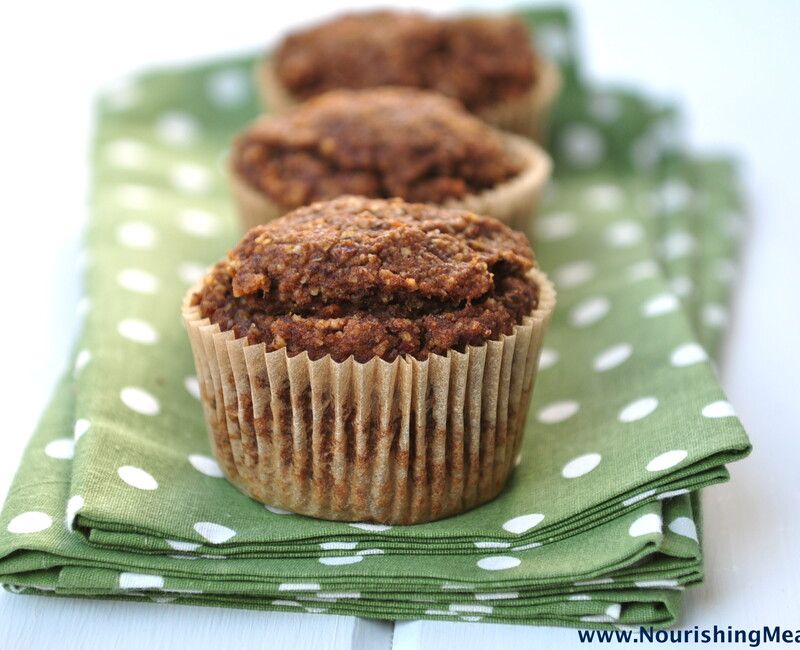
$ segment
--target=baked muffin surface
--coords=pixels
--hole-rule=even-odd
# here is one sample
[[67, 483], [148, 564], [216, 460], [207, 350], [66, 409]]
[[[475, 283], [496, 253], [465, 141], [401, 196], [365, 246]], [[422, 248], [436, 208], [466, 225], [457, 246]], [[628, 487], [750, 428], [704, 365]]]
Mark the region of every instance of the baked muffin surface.
[[430, 89], [461, 100], [471, 111], [525, 94], [534, 85], [537, 74], [537, 62], [526, 27], [517, 19], [510, 17], [469, 17], [450, 19], [438, 19], [418, 13], [385, 11], [343, 15], [313, 28], [291, 34], [282, 42], [275, 55], [278, 78], [296, 98], [303, 99], [335, 88], [364, 88], [382, 85], [403, 85]]
[[361, 363], [377, 356], [389, 362], [401, 354], [423, 359], [432, 353], [445, 354], [451, 349], [462, 351], [466, 345], [481, 345], [513, 330], [537, 305], [537, 287], [526, 273], [534, 266], [533, 254], [524, 236], [493, 219], [460, 210], [450, 210], [428, 205], [348, 196], [300, 208], [287, 216], [250, 231], [226, 258], [214, 267], [193, 299], [205, 318], [251, 343], [264, 343], [268, 351], [285, 348], [290, 356], [306, 350], [313, 360], [329, 354], [338, 362], [352, 356]]
[[378, 198], [400, 197], [410, 201], [441, 203], [492, 188], [518, 174], [522, 166], [506, 150], [498, 134], [455, 102], [434, 93], [407, 88], [386, 87], [359, 91], [334, 91], [313, 99], [283, 115], [263, 117], [254, 124], [235, 142], [232, 163], [235, 171], [251, 186], [282, 205], [294, 207], [347, 194], [355, 194]]

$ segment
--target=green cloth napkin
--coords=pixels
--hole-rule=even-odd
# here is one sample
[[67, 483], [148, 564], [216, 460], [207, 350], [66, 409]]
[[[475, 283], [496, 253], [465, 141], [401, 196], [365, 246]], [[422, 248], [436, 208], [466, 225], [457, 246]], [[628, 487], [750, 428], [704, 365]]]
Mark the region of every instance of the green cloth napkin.
[[540, 43], [562, 66], [566, 85], [551, 130], [557, 174], [533, 233], [540, 263], [559, 287], [559, 303], [546, 342], [519, 467], [500, 498], [472, 512], [434, 523], [404, 527], [319, 521], [262, 506], [228, 484], [210, 455], [189, 346], [177, 313], [184, 291], [241, 236], [226, 189], [223, 165], [229, 138], [259, 111], [250, 81], [253, 56], [149, 73], [120, 85], [101, 97], [93, 160], [95, 182], [87, 237], [86, 318], [71, 372], [64, 377], [27, 450], [0, 517], [0, 579], [16, 592], [135, 599], [345, 614], [392, 619], [435, 618], [566, 625], [669, 624], [678, 616], [681, 588], [703, 578], [697, 489], [729, 478], [724, 465], [749, 453], [749, 442], [716, 380], [708, 355], [718, 349], [735, 267], [742, 207], [731, 162], [689, 159], [676, 144], [676, 110], [652, 103], [630, 91], [588, 88], [580, 79], [567, 13], [559, 11], [526, 12]]

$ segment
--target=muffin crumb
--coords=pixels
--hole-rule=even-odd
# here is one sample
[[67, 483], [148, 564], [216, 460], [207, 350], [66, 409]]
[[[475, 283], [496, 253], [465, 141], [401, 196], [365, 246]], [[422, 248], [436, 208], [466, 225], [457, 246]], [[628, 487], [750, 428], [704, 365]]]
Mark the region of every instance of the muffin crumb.
[[493, 188], [518, 174], [523, 166], [507, 150], [497, 132], [466, 111], [456, 102], [431, 92], [405, 88], [379, 88], [359, 91], [334, 91], [313, 99], [282, 115], [263, 117], [246, 130], [234, 144], [232, 162], [234, 170], [251, 186], [281, 205], [292, 208], [348, 193], [377, 198], [399, 197], [409, 201], [441, 203]]
[[386, 85], [398, 85], [429, 89], [458, 99], [473, 111], [500, 101], [518, 97], [529, 91], [537, 79], [537, 59], [524, 23], [513, 17], [482, 17], [475, 16], [439, 19], [420, 13], [395, 11], [375, 11], [341, 16], [312, 28], [291, 34], [281, 44], [275, 56], [278, 77], [287, 89], [300, 100], [337, 88], [365, 88]]

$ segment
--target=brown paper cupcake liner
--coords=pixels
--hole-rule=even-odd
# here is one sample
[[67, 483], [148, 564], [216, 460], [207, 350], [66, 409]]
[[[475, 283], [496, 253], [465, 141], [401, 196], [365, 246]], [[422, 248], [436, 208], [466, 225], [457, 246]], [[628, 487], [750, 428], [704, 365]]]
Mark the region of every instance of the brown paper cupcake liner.
[[264, 344], [252, 345], [202, 318], [190, 299], [201, 285], [191, 288], [183, 303], [182, 316], [190, 338], [211, 446], [226, 476], [238, 488], [260, 502], [318, 518], [391, 524], [412, 524], [443, 518], [475, 507], [494, 498], [505, 486], [520, 448], [544, 334], [555, 305], [555, 289], [543, 273], [535, 269], [530, 272], [539, 289], [538, 307], [509, 335], [459, 352], [430, 356], [423, 362], [408, 356], [389, 363], [377, 358], [362, 364], [351, 358], [339, 363], [327, 356], [313, 362], [305, 352], [290, 358], [284, 349], [266, 353]]
[[[451, 199], [444, 203], [445, 207], [465, 209], [478, 214], [493, 217], [519, 230], [527, 230], [535, 216], [541, 194], [550, 177], [552, 169], [552, 161], [548, 154], [536, 144], [521, 136], [509, 133], [497, 132], [512, 156], [522, 162], [522, 171], [513, 178], [490, 189], [458, 199]], [[274, 220], [293, 209], [281, 205], [253, 187], [235, 171], [231, 158], [228, 164], [228, 174], [231, 192], [239, 214], [245, 229]]]
[[[561, 77], [557, 65], [547, 60], [542, 60], [539, 78], [529, 92], [518, 98], [510, 99], [480, 110], [477, 115], [490, 124], [500, 129], [513, 132], [535, 140], [540, 143], [544, 143], [551, 109], [557, 98], [561, 87]], [[257, 63], [254, 72], [256, 85], [262, 104], [269, 112], [280, 113], [299, 103], [298, 99], [292, 96], [278, 79], [273, 60], [265, 57]]]
[[479, 214], [493, 217], [518, 230], [527, 231], [535, 218], [542, 193], [551, 175], [553, 164], [549, 155], [537, 145], [524, 137], [511, 133], [499, 132], [500, 138], [511, 155], [522, 162], [522, 171], [515, 177], [490, 189], [458, 199], [452, 199], [445, 202], [445, 207], [461, 208]]
[[545, 60], [542, 65], [537, 82], [528, 93], [518, 98], [507, 100], [480, 110], [476, 114], [484, 120], [499, 129], [528, 137], [539, 143], [544, 144], [546, 140], [551, 110], [558, 97], [561, 86], [561, 77], [558, 67], [552, 62]]
[[271, 57], [265, 57], [257, 61], [253, 69], [254, 85], [263, 108], [269, 113], [282, 113], [302, 102], [291, 94], [279, 80], [274, 62]]

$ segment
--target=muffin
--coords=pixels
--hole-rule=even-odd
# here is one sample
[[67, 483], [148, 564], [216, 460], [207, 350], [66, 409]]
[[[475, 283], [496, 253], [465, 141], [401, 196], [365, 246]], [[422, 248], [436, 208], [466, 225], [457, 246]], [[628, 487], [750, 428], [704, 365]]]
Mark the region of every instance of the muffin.
[[270, 110], [281, 112], [293, 104], [329, 90], [342, 88], [359, 89], [385, 85], [409, 86], [435, 91], [459, 100], [468, 109], [495, 126], [542, 141], [549, 111], [558, 93], [561, 82], [557, 68], [534, 51], [528, 31], [521, 20], [508, 16], [438, 19], [420, 13], [387, 11], [343, 15], [309, 29], [291, 34], [281, 42], [274, 54], [261, 61], [255, 73], [264, 104]]
[[383, 87], [374, 89], [331, 91], [308, 101], [283, 114], [260, 117], [234, 141], [230, 158], [231, 189], [246, 228], [267, 222], [297, 207], [347, 194], [356, 194], [372, 198], [394, 198], [465, 208], [519, 226], [527, 225], [552, 166], [546, 153], [526, 138], [495, 130], [463, 109], [458, 103], [434, 92], [398, 87]]
[[466, 211], [401, 201], [348, 196], [305, 206], [273, 222], [255, 228], [186, 295], [182, 312], [194, 355], [211, 445], [228, 479], [253, 499], [298, 513], [334, 520], [408, 524], [438, 519], [473, 508], [495, 497], [507, 482], [520, 446], [544, 333], [555, 304], [554, 288], [537, 267], [525, 236], [494, 219]]

